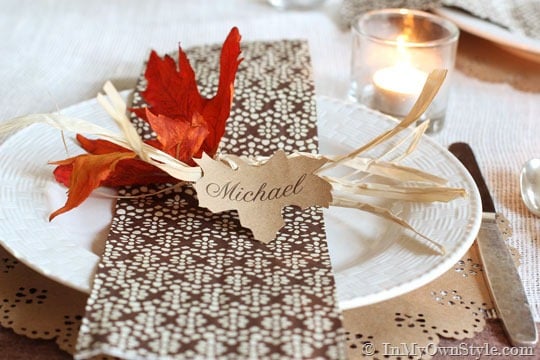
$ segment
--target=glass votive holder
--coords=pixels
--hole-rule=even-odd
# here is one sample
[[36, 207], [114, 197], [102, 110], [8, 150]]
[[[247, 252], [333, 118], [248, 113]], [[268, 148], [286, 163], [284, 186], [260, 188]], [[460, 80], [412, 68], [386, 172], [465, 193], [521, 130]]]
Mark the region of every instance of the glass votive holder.
[[435, 69], [448, 69], [447, 78], [430, 106], [419, 121], [431, 120], [427, 131], [433, 133], [439, 131], [443, 126], [448, 101], [449, 81], [454, 68], [459, 30], [452, 22], [426, 12], [406, 9], [384, 9], [367, 12], [356, 18], [352, 26], [353, 35], [350, 95], [352, 99], [381, 112], [400, 118], [408, 114], [422, 89], [428, 74]]

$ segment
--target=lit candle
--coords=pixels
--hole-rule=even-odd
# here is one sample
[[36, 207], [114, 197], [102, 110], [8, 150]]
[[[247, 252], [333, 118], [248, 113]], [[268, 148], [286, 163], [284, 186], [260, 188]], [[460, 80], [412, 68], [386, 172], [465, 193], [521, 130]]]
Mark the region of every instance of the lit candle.
[[409, 112], [421, 91], [427, 78], [426, 73], [411, 66], [400, 65], [379, 69], [373, 76], [374, 92], [373, 103], [374, 107], [385, 113], [397, 116], [405, 116]]
[[398, 39], [398, 58], [395, 65], [378, 70], [373, 75], [372, 81], [374, 86], [373, 106], [383, 112], [396, 116], [405, 116], [409, 112], [420, 93], [427, 78], [427, 74], [411, 65], [409, 55], [404, 46], [407, 36], [401, 35]]

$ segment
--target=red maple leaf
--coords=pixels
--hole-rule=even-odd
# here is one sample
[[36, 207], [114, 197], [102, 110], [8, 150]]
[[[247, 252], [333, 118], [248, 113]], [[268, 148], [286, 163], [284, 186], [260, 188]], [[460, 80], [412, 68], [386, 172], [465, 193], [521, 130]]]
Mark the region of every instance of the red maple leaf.
[[[201, 96], [198, 89], [195, 74], [186, 55], [180, 47], [179, 51], [178, 66], [170, 56], [160, 58], [155, 51], [151, 53], [145, 74], [147, 81], [147, 89], [141, 94], [149, 107], [132, 110], [146, 120], [157, 135], [156, 139], [144, 141], [145, 143], [165, 152], [181, 161], [190, 165], [196, 165], [192, 158], [200, 158], [203, 151], [213, 157], [218, 148], [232, 104], [234, 79], [240, 62], [240, 35], [236, 26], [230, 32], [223, 45], [220, 60], [220, 78], [217, 92], [214, 97], [208, 99]], [[67, 203], [63, 207], [52, 214], [50, 219], [79, 205], [99, 186], [119, 186], [156, 183], [173, 183], [179, 181], [160, 169], [139, 159], [134, 152], [105, 140], [92, 140], [78, 134], [77, 138], [81, 146], [89, 153], [52, 163], [58, 165], [54, 172], [56, 180], [69, 187]]]
[[[161, 59], [153, 50], [150, 56], [145, 74], [148, 84], [142, 95], [149, 107], [151, 113], [165, 116], [170, 119], [174, 119], [177, 126], [182, 126], [182, 121], [196, 127], [198, 123], [207, 128], [208, 133], [203, 142], [202, 150], [210, 156], [214, 156], [225, 131], [226, 120], [228, 119], [233, 98], [234, 88], [233, 83], [241, 59], [238, 58], [240, 53], [240, 41], [241, 37], [236, 26], [230, 32], [223, 46], [220, 59], [220, 76], [216, 95], [209, 99], [202, 97], [199, 92], [196, 81], [194, 72], [184, 51], [179, 47], [178, 67], [174, 60], [168, 55]], [[141, 108], [133, 110], [142, 118], [149, 120], [147, 114]], [[170, 122], [169, 128], [175, 125]]]

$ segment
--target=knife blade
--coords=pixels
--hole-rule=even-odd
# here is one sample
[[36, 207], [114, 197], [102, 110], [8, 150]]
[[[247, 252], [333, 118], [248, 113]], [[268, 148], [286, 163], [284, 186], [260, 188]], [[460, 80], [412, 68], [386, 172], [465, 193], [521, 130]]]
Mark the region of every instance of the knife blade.
[[480, 192], [482, 203], [483, 214], [481, 227], [477, 239], [479, 252], [483, 265], [485, 276], [498, 314], [502, 322], [508, 337], [512, 345], [531, 347], [537, 343], [538, 335], [530, 307], [521, 280], [507, 246], [494, 219], [496, 214], [494, 203], [471, 148], [467, 143], [455, 143], [449, 146], [450, 152], [459, 159], [471, 174]]

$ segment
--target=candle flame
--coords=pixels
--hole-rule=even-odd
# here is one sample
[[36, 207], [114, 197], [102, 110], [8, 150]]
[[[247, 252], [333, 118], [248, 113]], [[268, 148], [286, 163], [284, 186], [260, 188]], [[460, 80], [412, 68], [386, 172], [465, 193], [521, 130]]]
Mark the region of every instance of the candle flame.
[[402, 33], [397, 36], [396, 40], [397, 44], [398, 58], [398, 67], [402, 62], [406, 65], [411, 64], [411, 54], [407, 50], [407, 43], [413, 38], [414, 24], [414, 18], [412, 13], [406, 13], [403, 19], [403, 29]]
[[405, 65], [409, 65], [411, 62], [411, 56], [406, 47], [407, 41], [409, 37], [408, 34], [400, 34], [397, 38], [396, 40], [397, 44], [397, 51], [398, 55], [397, 60], [397, 66]]

